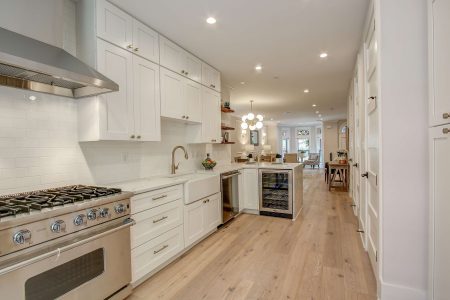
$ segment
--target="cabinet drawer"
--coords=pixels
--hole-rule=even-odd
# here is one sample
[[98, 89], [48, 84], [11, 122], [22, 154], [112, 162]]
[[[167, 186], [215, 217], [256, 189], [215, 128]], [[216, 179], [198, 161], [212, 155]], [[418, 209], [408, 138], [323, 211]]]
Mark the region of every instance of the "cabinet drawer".
[[146, 210], [133, 215], [132, 218], [136, 221], [136, 225], [131, 227], [131, 245], [132, 249], [147, 242], [165, 232], [173, 228], [182, 224], [183, 220], [183, 201], [180, 199], [151, 209]]
[[148, 242], [136, 248], [131, 251], [132, 271], [132, 281], [133, 283], [149, 273], [162, 264], [180, 252], [184, 249], [183, 230], [183, 226], [179, 226]]
[[131, 198], [131, 213], [134, 214], [154, 207], [168, 203], [175, 200], [183, 198], [183, 189], [182, 185], [173, 186], [137, 195]]

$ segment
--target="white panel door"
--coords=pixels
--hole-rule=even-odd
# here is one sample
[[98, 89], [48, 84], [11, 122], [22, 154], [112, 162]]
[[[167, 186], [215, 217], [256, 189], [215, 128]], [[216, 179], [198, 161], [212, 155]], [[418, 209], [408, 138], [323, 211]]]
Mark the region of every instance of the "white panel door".
[[245, 190], [244, 201], [245, 209], [255, 210], [259, 210], [259, 197], [258, 170], [256, 169], [244, 169], [243, 171]]
[[450, 81], [449, 77], [450, 69], [450, 7], [450, 1], [446, 0], [430, 0], [430, 32], [429, 36], [430, 40], [430, 101], [430, 105], [429, 109], [430, 115], [430, 125], [433, 126], [443, 124], [450, 123]]
[[379, 129], [378, 88], [377, 75], [378, 71], [377, 66], [377, 44], [376, 35], [372, 25], [372, 29], [366, 42], [366, 97], [365, 114], [366, 122], [366, 173], [364, 174], [366, 178], [367, 214], [367, 220], [366, 231], [368, 242], [367, 248], [369, 256], [376, 278], [378, 278], [379, 225], [379, 188], [378, 184], [379, 180]]
[[210, 89], [203, 87], [202, 90], [202, 105], [203, 109], [202, 116], [202, 141], [209, 143], [219, 143], [221, 134], [221, 123], [220, 100], [220, 94]]
[[186, 71], [184, 75], [193, 80], [197, 82], [201, 83], [201, 77], [202, 65], [201, 60], [189, 53], [185, 51], [184, 62], [184, 68]]
[[186, 115], [185, 112], [184, 98], [185, 84], [185, 78], [171, 71], [164, 68], [160, 68], [161, 88], [161, 116], [171, 118], [179, 119], [184, 120]]
[[133, 95], [133, 65], [132, 54], [125, 50], [99, 39], [98, 38], [97, 57], [97, 67], [98, 71], [108, 77], [119, 85], [119, 91], [105, 94], [99, 96], [101, 100], [100, 118], [101, 134], [100, 139], [107, 140], [130, 140], [134, 134], [134, 118]]
[[450, 274], [450, 205], [449, 197], [450, 193], [450, 185], [448, 181], [450, 177], [450, 125], [430, 128], [430, 154], [431, 159], [430, 163], [431, 186], [431, 204], [430, 208], [431, 226], [431, 244], [430, 253], [431, 275], [430, 300], [445, 300], [449, 299], [450, 291], [450, 286], [449, 282]]
[[188, 79], [184, 79], [184, 100], [183, 98], [184, 103], [186, 119], [192, 122], [196, 122], [200, 123], [202, 120], [202, 89], [200, 84]]
[[128, 49], [132, 48], [133, 22], [133, 18], [112, 4], [105, 0], [97, 0], [96, 10], [97, 8], [97, 36], [124, 49]]
[[137, 56], [133, 56], [134, 92], [134, 118], [136, 139], [142, 141], [161, 141], [160, 115], [160, 78], [159, 65]]
[[222, 222], [221, 199], [220, 193], [217, 193], [205, 199], [206, 202], [204, 206], [205, 210], [204, 216], [205, 218], [205, 232], [209, 232], [217, 228]]
[[168, 69], [180, 74], [184, 74], [186, 70], [184, 68], [185, 50], [180, 47], [166, 38], [160, 35], [160, 64]]
[[151, 61], [159, 64], [159, 34], [144, 24], [136, 20], [133, 20], [133, 52]]
[[184, 211], [184, 231], [185, 247], [189, 246], [204, 236], [205, 232], [205, 227], [204, 220], [205, 222], [204, 212], [205, 212], [203, 200], [198, 201], [185, 206]]

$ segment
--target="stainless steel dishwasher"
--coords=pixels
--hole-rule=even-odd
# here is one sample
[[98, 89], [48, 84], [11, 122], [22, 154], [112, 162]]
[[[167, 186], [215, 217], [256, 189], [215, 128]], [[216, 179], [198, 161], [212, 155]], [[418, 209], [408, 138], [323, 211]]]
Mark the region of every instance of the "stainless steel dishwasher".
[[234, 218], [239, 212], [239, 196], [238, 177], [241, 173], [237, 170], [221, 174], [221, 186], [222, 202], [223, 220], [223, 224], [224, 224]]

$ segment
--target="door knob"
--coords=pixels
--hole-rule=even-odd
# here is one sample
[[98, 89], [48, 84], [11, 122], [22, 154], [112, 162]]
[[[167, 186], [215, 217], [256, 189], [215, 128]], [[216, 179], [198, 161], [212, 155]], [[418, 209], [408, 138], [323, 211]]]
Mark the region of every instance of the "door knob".
[[367, 179], [369, 175], [368, 172], [364, 172], [366, 173], [361, 174], [361, 177], [366, 177]]
[[354, 163], [356, 164], [353, 164], [353, 167], [358, 167], [358, 163]]

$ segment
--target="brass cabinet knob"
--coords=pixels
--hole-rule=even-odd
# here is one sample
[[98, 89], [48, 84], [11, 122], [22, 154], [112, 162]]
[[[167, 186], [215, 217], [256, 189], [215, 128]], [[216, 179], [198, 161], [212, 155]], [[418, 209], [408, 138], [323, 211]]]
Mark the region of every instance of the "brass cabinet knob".
[[443, 119], [448, 119], [450, 116], [450, 114], [448, 113], [443, 113]]
[[131, 139], [135, 138], [135, 135], [131, 135], [130, 138], [133, 138]]
[[133, 47], [131, 44], [127, 46], [128, 49], [132, 49]]
[[443, 128], [442, 130], [443, 134], [446, 134], [450, 133], [450, 129], [448, 128]]
[[138, 134], [137, 139], [141, 139], [141, 136], [139, 135]]

